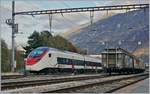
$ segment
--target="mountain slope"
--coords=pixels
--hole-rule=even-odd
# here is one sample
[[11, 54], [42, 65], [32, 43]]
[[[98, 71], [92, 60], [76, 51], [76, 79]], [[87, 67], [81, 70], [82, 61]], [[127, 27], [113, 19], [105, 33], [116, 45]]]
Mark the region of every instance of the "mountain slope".
[[[132, 52], [140, 48], [148, 48], [149, 42], [149, 10], [147, 9], [143, 10], [142, 8], [142, 10], [138, 10], [132, 11], [125, 13], [118, 14], [99, 21], [95, 22], [92, 27], [90, 26], [85, 27], [80, 30], [80, 32], [68, 35], [67, 38], [69, 40], [78, 47], [84, 49], [88, 49], [88, 52], [91, 54], [99, 54], [107, 45], [104, 45], [104, 43], [109, 45], [107, 46], [110, 47], [116, 47], [120, 46], [120, 47]], [[137, 45], [140, 41], [141, 45]], [[118, 44], [121, 43], [121, 45]]]

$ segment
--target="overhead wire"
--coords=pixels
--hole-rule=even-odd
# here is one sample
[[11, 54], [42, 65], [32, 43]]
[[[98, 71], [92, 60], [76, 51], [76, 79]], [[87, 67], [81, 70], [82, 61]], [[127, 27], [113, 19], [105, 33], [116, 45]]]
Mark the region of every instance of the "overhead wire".
[[[69, 8], [73, 8], [69, 6], [71, 5], [66, 4], [63, 0], [62, 3]], [[85, 18], [86, 17], [88, 19], [86, 16], [80, 13], [77, 13], [80, 15]], [[71, 2], [71, 1], [70, 0], [70, 2]]]
[[[73, 22], [69, 19], [64, 16], [62, 12], [61, 14], [63, 18], [64, 18], [72, 24], [71, 26], [74, 26], [76, 24]], [[68, 6], [63, 0], [62, 3], [62, 4], [66, 6], [68, 8], [70, 8], [69, 4]]]
[[[70, 23], [74, 25], [76, 23], [72, 22], [72, 20], [65, 18], [63, 14], [61, 14], [64, 18], [68, 20]], [[73, 7], [69, 7], [71, 6], [67, 4], [63, 1], [62, 2], [67, 8], [71, 8]], [[77, 14], [81, 16], [82, 16], [82, 17], [87, 19], [88, 18], [84, 15], [80, 13]]]

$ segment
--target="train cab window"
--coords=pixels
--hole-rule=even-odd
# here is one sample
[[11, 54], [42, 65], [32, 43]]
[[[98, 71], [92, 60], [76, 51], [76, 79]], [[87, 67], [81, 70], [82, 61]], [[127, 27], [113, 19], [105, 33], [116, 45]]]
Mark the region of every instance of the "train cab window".
[[50, 58], [51, 56], [50, 52], [49, 54], [48, 54]]
[[29, 57], [35, 58], [40, 56], [49, 50], [47, 49], [49, 48], [38, 48], [34, 50], [29, 54], [28, 58]]

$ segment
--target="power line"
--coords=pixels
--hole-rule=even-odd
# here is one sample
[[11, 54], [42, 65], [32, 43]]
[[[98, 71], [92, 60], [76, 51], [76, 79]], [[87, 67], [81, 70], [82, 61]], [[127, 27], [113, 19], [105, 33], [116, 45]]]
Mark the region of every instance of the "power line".
[[[73, 8], [69, 6], [71, 5], [66, 4], [63, 0], [62, 3], [69, 8]], [[80, 13], [77, 13], [80, 15], [85, 18], [85, 17], [88, 18], [86, 16]]]
[[[71, 21], [72, 20], [65, 18], [67, 17], [64, 17], [63, 13], [61, 13], [62, 17], [63, 17], [69, 21], [73, 26], [75, 23]], [[61, 2], [68, 8], [72, 8], [70, 6], [63, 1]], [[82, 15], [82, 14], [78, 14], [80, 15], [84, 17], [86, 17]]]
[[120, 5], [110, 6], [106, 6], [92, 7], [88, 7], [78, 8], [74, 8], [60, 9], [46, 10], [37, 11], [33, 11], [19, 12], [15, 12], [14, 15], [39, 15], [50, 14], [65, 13], [81, 12], [85, 12], [96, 11], [102, 11], [113, 10], [117, 10], [132, 9], [140, 9], [149, 8], [149, 4], [134, 4], [130, 5]]

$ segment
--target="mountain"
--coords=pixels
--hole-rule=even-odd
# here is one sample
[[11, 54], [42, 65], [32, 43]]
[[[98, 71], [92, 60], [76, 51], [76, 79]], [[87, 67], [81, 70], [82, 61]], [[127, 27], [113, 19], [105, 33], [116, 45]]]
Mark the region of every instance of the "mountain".
[[[88, 25], [89, 27], [90, 22], [89, 22], [82, 24], [76, 27], [72, 28], [69, 30], [65, 32], [59, 33], [61, 36], [66, 37], [71, 36], [73, 34], [74, 36], [74, 33], [79, 33], [82, 29], [83, 28], [87, 27]], [[114, 15], [118, 13], [112, 12], [107, 13], [109, 14], [102, 12], [101, 11], [101, 15], [98, 16], [100, 17], [94, 17], [93, 22], [95, 22], [101, 19], [104, 19]], [[89, 20], [90, 20], [90, 19], [89, 18]]]
[[[137, 10], [126, 12], [128, 13], [123, 13], [117, 14], [107, 18], [100, 20], [96, 22], [91, 26], [87, 26], [76, 30], [76, 32], [68, 34], [66, 37], [66, 38], [79, 48], [88, 50], [88, 53], [91, 54], [100, 54], [103, 49], [107, 47], [111, 48], [116, 47], [120, 47], [125, 49], [131, 52], [142, 51], [137, 49], [148, 49], [149, 47], [149, 9], [139, 9], [141, 10]], [[145, 56], [141, 58], [145, 58], [145, 57], [147, 58], [143, 60], [146, 62], [148, 62], [148, 56], [150, 55], [144, 52], [144, 54], [141, 54]], [[79, 32], [77, 32], [77, 30], [81, 31]]]

